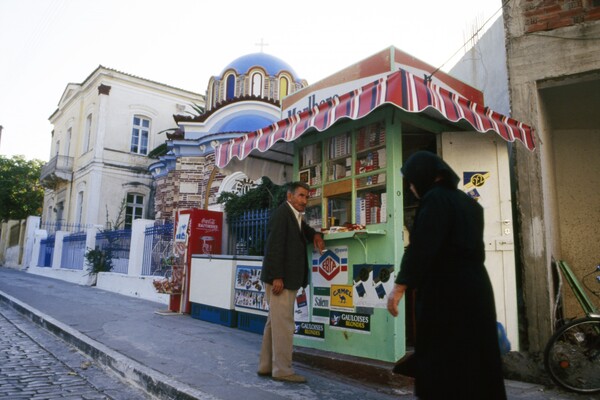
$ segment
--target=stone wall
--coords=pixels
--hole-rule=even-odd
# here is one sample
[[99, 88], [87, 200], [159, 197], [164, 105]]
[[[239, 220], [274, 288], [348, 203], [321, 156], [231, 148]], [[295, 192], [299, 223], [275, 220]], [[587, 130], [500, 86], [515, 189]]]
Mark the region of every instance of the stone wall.
[[595, 21], [600, 20], [600, 1], [596, 0], [526, 0], [523, 5], [523, 11], [525, 28], [525, 32], [528, 33], [551, 30], [574, 25], [580, 23]]
[[176, 168], [164, 176], [156, 179], [156, 195], [155, 204], [156, 218], [174, 221], [174, 210], [192, 208], [207, 209], [217, 203], [217, 194], [222, 181], [226, 176], [214, 165], [214, 154], [210, 154], [204, 157], [181, 157], [177, 159]]

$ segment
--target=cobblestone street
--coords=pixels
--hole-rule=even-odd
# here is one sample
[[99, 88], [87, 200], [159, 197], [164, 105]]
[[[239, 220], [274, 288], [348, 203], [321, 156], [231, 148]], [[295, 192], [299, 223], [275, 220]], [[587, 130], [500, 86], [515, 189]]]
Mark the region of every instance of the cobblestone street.
[[15, 399], [112, 399], [116, 400], [135, 399], [147, 399], [147, 396], [121, 382], [98, 367], [95, 362], [25, 318], [0, 301], [0, 398]]

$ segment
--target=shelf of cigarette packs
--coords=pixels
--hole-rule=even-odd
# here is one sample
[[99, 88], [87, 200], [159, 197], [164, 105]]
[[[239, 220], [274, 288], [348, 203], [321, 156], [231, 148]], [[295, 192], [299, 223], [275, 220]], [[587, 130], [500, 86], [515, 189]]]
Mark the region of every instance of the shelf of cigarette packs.
[[379, 122], [360, 128], [356, 136], [356, 149], [355, 174], [361, 174], [384, 168], [386, 167], [385, 126], [384, 122]]
[[355, 207], [356, 223], [362, 225], [367, 225], [383, 223], [387, 222], [387, 205], [386, 176], [385, 172], [361, 177], [356, 179], [356, 200]]
[[321, 143], [319, 142], [304, 147], [300, 150], [299, 157], [299, 180], [304, 182], [311, 186], [316, 186], [321, 185], [322, 176], [321, 149]]
[[327, 172], [326, 177], [327, 181], [333, 181], [352, 176], [352, 146], [351, 133], [347, 132], [333, 137], [328, 140], [327, 167]]
[[318, 231], [322, 228], [322, 190], [321, 187], [309, 188], [309, 196], [307, 204], [305, 211], [304, 219], [308, 225]]

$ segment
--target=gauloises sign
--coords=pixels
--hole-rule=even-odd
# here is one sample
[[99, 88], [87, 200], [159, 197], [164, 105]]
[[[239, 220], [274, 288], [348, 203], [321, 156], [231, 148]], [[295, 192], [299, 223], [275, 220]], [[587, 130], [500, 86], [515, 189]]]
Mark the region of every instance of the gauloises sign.
[[345, 312], [331, 311], [330, 314], [330, 327], [336, 329], [344, 329], [351, 330], [363, 333], [370, 333], [370, 328], [371, 316], [366, 314], [349, 313]]
[[[334, 99], [339, 96], [361, 87], [379, 78], [396, 71], [401, 68], [417, 76], [429, 76], [436, 68], [407, 54], [396, 48], [390, 47], [368, 58], [350, 66], [283, 99], [282, 104], [282, 119], [287, 118], [313, 108], [315, 106]], [[476, 89], [441, 71], [437, 71], [432, 77], [433, 83], [469, 100], [484, 106], [483, 93]]]

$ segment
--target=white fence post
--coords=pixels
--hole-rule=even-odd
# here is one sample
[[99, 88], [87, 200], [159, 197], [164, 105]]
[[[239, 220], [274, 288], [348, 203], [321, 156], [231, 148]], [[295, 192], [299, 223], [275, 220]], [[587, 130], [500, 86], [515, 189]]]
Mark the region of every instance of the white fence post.
[[6, 250], [8, 247], [8, 239], [10, 235], [9, 234], [8, 223], [6, 222], [2, 222], [1, 224], [0, 235], [0, 264], [4, 264], [5, 260], [5, 256]]
[[133, 221], [132, 228], [132, 233], [130, 247], [128, 270], [128, 276], [142, 276], [144, 249], [145, 231], [146, 227], [154, 225], [154, 220], [142, 219], [137, 219]]
[[[21, 268], [25, 269], [29, 267], [31, 263], [32, 259], [36, 231], [39, 229], [40, 225], [41, 218], [37, 216], [29, 216], [26, 223], [25, 236], [23, 255], [21, 264]], [[39, 253], [39, 244], [38, 246], [38, 255]]]
[[62, 254], [63, 244], [64, 237], [68, 235], [70, 232], [62, 231], [57, 231], [55, 235], [55, 239], [52, 264], [52, 269], [61, 269]]
[[41, 247], [41, 241], [47, 238], [48, 235], [46, 230], [36, 229], [34, 232], [34, 236], [32, 248], [31, 258], [27, 267], [31, 268], [38, 267], [39, 256]]

